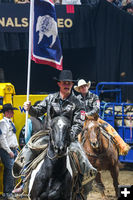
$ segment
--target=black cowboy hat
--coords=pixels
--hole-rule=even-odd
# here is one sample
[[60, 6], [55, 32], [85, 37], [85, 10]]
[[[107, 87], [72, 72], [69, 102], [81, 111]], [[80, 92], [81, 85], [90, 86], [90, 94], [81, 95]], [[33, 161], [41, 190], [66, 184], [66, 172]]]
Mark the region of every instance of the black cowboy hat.
[[1, 108], [0, 113], [4, 113], [5, 111], [12, 110], [18, 110], [18, 108], [14, 107], [9, 103], [5, 104], [4, 103], [2, 110]]
[[59, 75], [59, 76], [58, 80], [56, 77], [52, 78], [58, 82], [63, 81], [69, 81], [76, 82], [76, 80], [73, 80], [72, 74], [71, 70], [62, 70]]

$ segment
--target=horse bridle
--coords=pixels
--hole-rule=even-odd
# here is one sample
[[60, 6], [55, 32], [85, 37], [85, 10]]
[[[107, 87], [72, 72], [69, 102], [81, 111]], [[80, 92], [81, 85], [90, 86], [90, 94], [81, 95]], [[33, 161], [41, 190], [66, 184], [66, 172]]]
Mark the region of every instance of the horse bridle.
[[[84, 132], [87, 132], [88, 130], [88, 128], [84, 128], [81, 133], [82, 133], [82, 143], [81, 143], [83, 147], [86, 140], [87, 138], [89, 141], [89, 137], [85, 137], [85, 134], [88, 134]], [[87, 155], [93, 157], [97, 158], [100, 157], [104, 157], [105, 153], [106, 152], [99, 153], [98, 157], [96, 154], [91, 154], [87, 152], [86, 153]], [[109, 140], [107, 151], [108, 150], [110, 149], [110, 138]], [[99, 129], [98, 135], [98, 139], [99, 141], [100, 133], [100, 127]], [[99, 144], [101, 144], [101, 139], [100, 142]], [[104, 133], [103, 135], [105, 136]], [[90, 144], [91, 144], [91, 143], [90, 142]], [[92, 148], [93, 148], [93, 147], [92, 146]]]
[[[82, 136], [84, 139], [83, 142], [84, 140], [83, 144], [85, 141], [85, 137], [84, 137], [83, 136], [85, 136], [85, 131], [86, 133], [88, 130], [88, 126], [87, 128], [83, 128], [82, 133], [81, 131]], [[98, 133], [97, 139], [98, 137], [98, 141], [99, 141], [100, 135], [100, 127]], [[101, 144], [101, 139], [100, 142], [99, 144]], [[89, 137], [87, 137], [88, 139], [89, 141]], [[90, 144], [91, 144], [91, 143], [90, 142]]]
[[[57, 158], [61, 158], [67, 155], [67, 152], [61, 155], [60, 156], [55, 154], [53, 157], [50, 156], [48, 151], [48, 147], [47, 150], [47, 155], [50, 160], [52, 160]], [[50, 132], [51, 138], [51, 142], [54, 148], [55, 144], [54, 146], [54, 141], [51, 133]], [[53, 129], [49, 130], [52, 131], [52, 130]]]
[[47, 151], [47, 155], [50, 160], [56, 159], [57, 158], [61, 158], [67, 155], [67, 153], [65, 153], [60, 156], [55, 154], [53, 157], [50, 156], [48, 152], [48, 148]]

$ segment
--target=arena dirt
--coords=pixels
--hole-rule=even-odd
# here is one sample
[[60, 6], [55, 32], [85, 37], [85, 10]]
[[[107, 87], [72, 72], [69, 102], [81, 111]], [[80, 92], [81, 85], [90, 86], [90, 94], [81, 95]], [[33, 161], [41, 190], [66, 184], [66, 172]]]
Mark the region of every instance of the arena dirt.
[[[105, 194], [108, 200], [115, 200], [118, 198], [115, 198], [115, 193], [113, 185], [112, 178], [109, 172], [110, 171], [102, 171], [102, 180], [104, 184], [105, 188]], [[120, 170], [119, 175], [119, 184], [122, 185], [133, 185], [133, 165], [125, 165], [125, 167], [124, 168]], [[88, 199], [86, 200], [102, 200], [102, 199], [101, 195], [97, 192], [91, 191], [89, 195], [88, 194]]]

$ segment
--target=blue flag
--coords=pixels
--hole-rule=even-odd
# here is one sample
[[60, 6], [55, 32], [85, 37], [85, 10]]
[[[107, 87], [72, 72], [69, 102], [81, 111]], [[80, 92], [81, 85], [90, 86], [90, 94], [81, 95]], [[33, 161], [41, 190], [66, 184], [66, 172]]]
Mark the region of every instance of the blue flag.
[[62, 63], [63, 59], [61, 46], [58, 34], [57, 23], [56, 13], [54, 4], [52, 0], [34, 0], [33, 20], [33, 41], [32, 54], [32, 58], [36, 63], [48, 65], [53, 67], [59, 70], [63, 70]]

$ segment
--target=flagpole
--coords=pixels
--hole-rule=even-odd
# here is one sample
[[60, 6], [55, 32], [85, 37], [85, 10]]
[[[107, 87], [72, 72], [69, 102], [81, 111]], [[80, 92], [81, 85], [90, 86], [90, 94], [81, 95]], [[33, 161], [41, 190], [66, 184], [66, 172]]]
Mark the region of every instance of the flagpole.
[[[33, 30], [32, 32], [33, 28], [33, 14], [34, 4], [34, 0], [31, 0], [30, 3], [30, 11], [29, 26], [29, 43], [28, 58], [28, 66], [27, 81], [27, 101], [29, 101], [29, 97], [30, 85], [30, 81], [31, 65], [31, 59], [32, 43], [32, 34]], [[25, 126], [25, 138], [27, 137], [28, 131], [28, 111], [26, 111], [26, 115]]]

